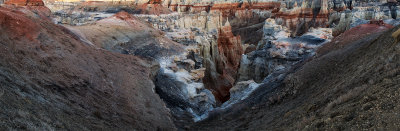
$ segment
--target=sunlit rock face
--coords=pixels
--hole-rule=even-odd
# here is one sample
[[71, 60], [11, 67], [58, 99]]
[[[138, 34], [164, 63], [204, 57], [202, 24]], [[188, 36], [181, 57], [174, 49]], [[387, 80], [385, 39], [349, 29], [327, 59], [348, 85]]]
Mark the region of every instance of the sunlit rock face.
[[[229, 19], [234, 34], [239, 35], [245, 39], [240, 39], [245, 43], [256, 44], [261, 37], [261, 32], [256, 32], [260, 26], [253, 26], [253, 25], [263, 25], [259, 23], [261, 23], [267, 18], [272, 17], [274, 14], [270, 12], [275, 12], [279, 11], [280, 2], [274, 1], [266, 0], [262, 1], [185, 1], [171, 2], [168, 7], [174, 11], [193, 14], [198, 14], [200, 13], [205, 14], [209, 14], [208, 18], [210, 22], [206, 23], [207, 30], [218, 29], [218, 24], [224, 24], [226, 19]], [[259, 38], [253, 39], [249, 39], [249, 36], [256, 36]], [[222, 22], [214, 21], [217, 20], [222, 19]], [[251, 26], [254, 27], [250, 28], [243, 28]]]
[[50, 8], [53, 12], [62, 14], [66, 17], [71, 17], [75, 19], [82, 17], [93, 17], [99, 19], [100, 17], [107, 18], [103, 16], [92, 16], [96, 13], [117, 13], [121, 11], [125, 11], [134, 14], [149, 14], [153, 15], [168, 14], [172, 13], [172, 11], [166, 7], [160, 4], [160, 1], [152, 1], [144, 0], [146, 1], [128, 0], [124, 1], [102, 0], [97, 1], [91, 0], [65, 0], [61, 1], [55, 0], [45, 0], [46, 6]]
[[194, 1], [186, 0], [165, 0], [162, 5], [168, 6], [171, 10], [175, 11], [186, 12], [192, 12], [192, 13], [204, 11], [217, 10], [224, 10], [228, 11], [229, 10], [231, 11], [249, 9], [255, 9], [268, 10], [276, 8], [278, 4], [280, 3], [275, 0], [252, 0], [238, 1], [232, 0], [228, 1], [212, 0], [192, 0]]
[[299, 1], [302, 3], [297, 3], [296, 1], [283, 3], [281, 6], [280, 10], [277, 14], [277, 18], [282, 20], [282, 24], [291, 29], [292, 31], [291, 37], [292, 36], [300, 36], [307, 32], [309, 28], [314, 27], [327, 27], [326, 23], [328, 20], [329, 13], [328, 1], [324, 0], [307, 1], [305, 0], [303, 1]]
[[337, 36], [349, 29], [351, 28], [352, 18], [353, 18], [352, 13], [348, 10], [346, 10], [345, 13], [343, 13], [339, 16], [340, 18], [338, 23], [333, 29], [332, 35], [335, 36]]
[[[352, 21], [357, 21], [365, 23], [364, 19], [368, 20], [375, 19], [385, 19], [400, 16], [399, 10], [395, 10], [395, 6], [381, 5], [385, 2], [374, 2], [366, 3], [356, 1], [352, 2], [340, 0], [291, 0], [287, 1], [269, 0], [233, 0], [229, 1], [213, 0], [204, 1], [194, 0], [142, 0], [117, 2], [109, 1], [86, 1], [82, 2], [70, 1], [67, 5], [50, 1], [46, 1], [53, 11], [59, 11], [66, 8], [71, 8], [72, 14], [63, 14], [66, 12], [59, 12], [60, 15], [67, 16], [62, 23], [68, 23], [79, 24], [86, 20], [95, 19], [100, 19], [105, 18], [104, 15], [94, 15], [81, 12], [100, 12], [115, 13], [123, 10], [131, 13], [140, 14], [148, 14], [153, 15], [170, 14], [174, 12], [192, 15], [182, 15], [184, 18], [179, 22], [178, 26], [205, 28], [209, 31], [216, 30], [228, 19], [231, 23], [233, 33], [242, 37], [242, 42], [248, 44], [256, 45], [262, 36], [261, 26], [265, 19], [272, 18], [279, 20], [280, 25], [288, 27], [291, 31], [291, 37], [300, 36], [307, 32], [309, 28], [328, 27], [335, 27], [340, 21], [345, 22], [351, 17]], [[350, 17], [340, 20], [345, 10], [351, 10], [352, 13]], [[336, 32], [340, 33], [347, 29], [346, 25], [341, 24]], [[356, 25], [352, 25], [348, 27], [353, 27]], [[215, 20], [223, 20], [220, 22]], [[252, 39], [249, 37], [256, 37]]]

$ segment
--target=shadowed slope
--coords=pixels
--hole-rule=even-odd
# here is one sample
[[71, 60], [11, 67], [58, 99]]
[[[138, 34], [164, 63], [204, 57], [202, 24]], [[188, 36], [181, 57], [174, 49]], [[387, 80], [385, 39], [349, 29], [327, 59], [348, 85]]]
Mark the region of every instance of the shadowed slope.
[[[168, 112], [163, 103], [153, 90], [154, 86], [149, 77], [150, 73], [149, 69], [150, 65], [146, 62], [136, 57], [112, 53], [100, 49], [96, 49], [81, 42], [78, 37], [62, 26], [55, 25], [50, 21], [26, 15], [18, 10], [0, 7], [0, 86], [0, 122], [0, 129], [55, 130], [93, 130], [100, 129], [104, 130], [117, 129], [123, 130], [142, 129], [164, 129], [173, 130], [173, 125]], [[32, 14], [25, 9], [26, 14]]]

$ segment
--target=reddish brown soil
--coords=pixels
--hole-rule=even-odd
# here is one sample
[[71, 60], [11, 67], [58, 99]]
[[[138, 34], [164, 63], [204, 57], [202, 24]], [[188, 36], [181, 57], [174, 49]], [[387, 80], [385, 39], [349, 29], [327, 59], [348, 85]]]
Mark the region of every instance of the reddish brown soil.
[[44, 6], [44, 2], [41, 0], [9, 0], [4, 3], [10, 5], [23, 6]]
[[137, 6], [136, 10], [138, 10], [140, 14], [151, 14], [155, 15], [166, 14], [172, 13], [172, 11], [166, 7], [165, 7], [160, 4], [151, 4], [154, 3], [153, 1], [152, 3], [146, 4], [141, 5]]
[[134, 56], [113, 53], [87, 45], [82, 42], [66, 28], [54, 24], [48, 20], [30, 16], [32, 12], [28, 12], [23, 7], [24, 13], [20, 12], [21, 8], [11, 9], [0, 7], [0, 87], [0, 122], [0, 130], [20, 129], [39, 130], [114, 130], [173, 130], [174, 127], [169, 114], [161, 99], [153, 91], [154, 85], [149, 78], [151, 74], [149, 68], [153, 66]]
[[363, 24], [356, 27], [352, 28], [349, 30], [334, 38], [331, 42], [326, 44], [317, 50], [317, 55], [320, 56], [325, 54], [331, 51], [341, 49], [351, 43], [367, 36], [373, 34], [385, 31], [389, 29], [393, 28], [393, 26], [387, 24], [381, 23], [373, 23], [371, 24]]
[[148, 4], [161, 4], [162, 2], [162, 0], [149, 0]]

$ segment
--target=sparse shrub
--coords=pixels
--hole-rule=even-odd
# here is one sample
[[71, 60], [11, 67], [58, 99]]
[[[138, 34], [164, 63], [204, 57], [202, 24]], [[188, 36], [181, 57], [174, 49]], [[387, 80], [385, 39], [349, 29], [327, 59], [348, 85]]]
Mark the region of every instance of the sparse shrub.
[[311, 115], [313, 116], [304, 116], [296, 125], [297, 129], [303, 129], [310, 125], [312, 122], [316, 120], [316, 119], [315, 115]]
[[364, 86], [357, 87], [349, 91], [345, 94], [341, 96], [340, 96], [335, 100], [329, 103], [326, 108], [325, 107], [324, 113], [328, 113], [331, 109], [337, 105], [341, 104], [348, 101], [357, 96], [363, 91], [365, 90], [367, 86], [366, 85], [362, 85]]

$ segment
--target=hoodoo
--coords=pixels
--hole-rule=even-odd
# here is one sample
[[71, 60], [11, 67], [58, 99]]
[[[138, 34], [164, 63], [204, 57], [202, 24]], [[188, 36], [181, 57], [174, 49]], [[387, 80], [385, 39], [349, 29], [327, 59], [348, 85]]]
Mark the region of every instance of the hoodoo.
[[229, 89], [232, 88], [236, 81], [235, 81], [237, 73], [239, 66], [240, 58], [244, 51], [241, 43], [240, 36], [233, 36], [232, 29], [228, 19], [225, 24], [219, 30], [219, 35], [217, 41], [216, 52], [210, 53], [211, 59], [213, 64], [205, 62], [207, 66], [211, 66], [206, 68], [206, 74], [204, 80], [205, 86], [213, 91], [213, 93], [219, 102], [226, 102], [229, 98]]

